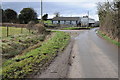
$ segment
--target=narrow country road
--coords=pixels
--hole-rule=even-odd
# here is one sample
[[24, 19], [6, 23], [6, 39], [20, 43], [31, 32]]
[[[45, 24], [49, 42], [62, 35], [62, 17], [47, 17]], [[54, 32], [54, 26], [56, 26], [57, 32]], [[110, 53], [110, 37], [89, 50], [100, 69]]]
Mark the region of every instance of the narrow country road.
[[91, 30], [59, 30], [62, 31], [67, 32], [71, 34], [71, 41], [67, 48], [63, 51], [63, 53], [58, 55], [58, 56], [51, 64], [46, 71], [45, 71], [41, 74], [36, 75], [35, 77], [38, 78], [118, 78], [118, 47], [107, 41], [101, 38], [97, 35], [95, 31], [97, 29], [93, 29]]
[[118, 47], [101, 38], [97, 36], [95, 30], [97, 29], [94, 29], [86, 31], [81, 31], [81, 33], [76, 37], [73, 39], [75, 40], [73, 45], [72, 52], [72, 57], [71, 55], [72, 62], [72, 66], [70, 66], [68, 76], [68, 78], [118, 78]]

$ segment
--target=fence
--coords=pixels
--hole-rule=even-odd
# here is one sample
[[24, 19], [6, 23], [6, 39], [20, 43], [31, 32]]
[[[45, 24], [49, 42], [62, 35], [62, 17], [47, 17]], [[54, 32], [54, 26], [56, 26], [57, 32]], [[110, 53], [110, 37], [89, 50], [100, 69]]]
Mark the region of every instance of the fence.
[[4, 24], [0, 24], [1, 27], [0, 28], [2, 32], [1, 37], [5, 38], [4, 37], [12, 36], [18, 34], [30, 34], [32, 32], [30, 30], [26, 29], [26, 24], [14, 24], [6, 23], [2, 23]]

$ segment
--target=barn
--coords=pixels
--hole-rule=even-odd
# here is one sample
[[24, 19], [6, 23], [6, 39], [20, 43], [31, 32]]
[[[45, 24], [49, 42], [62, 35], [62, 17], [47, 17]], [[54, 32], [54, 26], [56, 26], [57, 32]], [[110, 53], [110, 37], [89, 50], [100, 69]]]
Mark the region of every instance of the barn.
[[52, 20], [52, 24], [58, 24], [63, 25], [66, 26], [64, 25], [69, 26], [78, 26], [78, 25], [80, 22], [80, 17], [54, 17]]
[[86, 16], [87, 17], [84, 16], [82, 17], [54, 17], [52, 20], [52, 24], [57, 24], [61, 26], [62, 27], [73, 27], [71, 26], [76, 27], [82, 27], [80, 26], [84, 27], [85, 25], [85, 27], [89, 25], [90, 26], [95, 23], [95, 20], [91, 18], [89, 18]]

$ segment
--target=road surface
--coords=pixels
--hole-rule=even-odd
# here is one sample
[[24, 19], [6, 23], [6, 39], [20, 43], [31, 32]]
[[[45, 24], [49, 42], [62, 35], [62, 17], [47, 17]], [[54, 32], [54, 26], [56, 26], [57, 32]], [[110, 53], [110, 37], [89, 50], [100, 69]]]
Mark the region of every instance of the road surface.
[[90, 30], [61, 30], [67, 32], [71, 34], [71, 41], [67, 48], [66, 48], [62, 54], [58, 55], [58, 56], [51, 64], [46, 71], [45, 71], [41, 74], [36, 75], [35, 77], [38, 78], [118, 78], [118, 47], [107, 41], [101, 38], [97, 35], [95, 31], [97, 29], [94, 29]]
[[72, 65], [69, 69], [68, 77], [71, 78], [118, 78], [118, 47], [103, 39], [98, 36], [97, 37], [95, 30], [97, 29], [91, 29], [93, 30], [86, 31], [82, 31], [82, 33], [81, 33], [76, 37], [75, 38], [74, 45], [73, 43], [72, 55], [71, 60], [72, 58]]

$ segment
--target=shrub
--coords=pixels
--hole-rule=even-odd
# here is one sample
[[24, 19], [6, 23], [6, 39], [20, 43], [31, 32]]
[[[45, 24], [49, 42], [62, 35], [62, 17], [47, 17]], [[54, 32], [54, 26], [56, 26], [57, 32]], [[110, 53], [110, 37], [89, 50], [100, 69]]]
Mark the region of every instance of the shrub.
[[34, 29], [35, 22], [34, 21], [30, 21], [27, 25], [27, 29], [32, 30]]
[[40, 34], [45, 32], [46, 30], [44, 26], [45, 25], [40, 24], [36, 24], [35, 26], [38, 31], [39, 34], [40, 32]]

